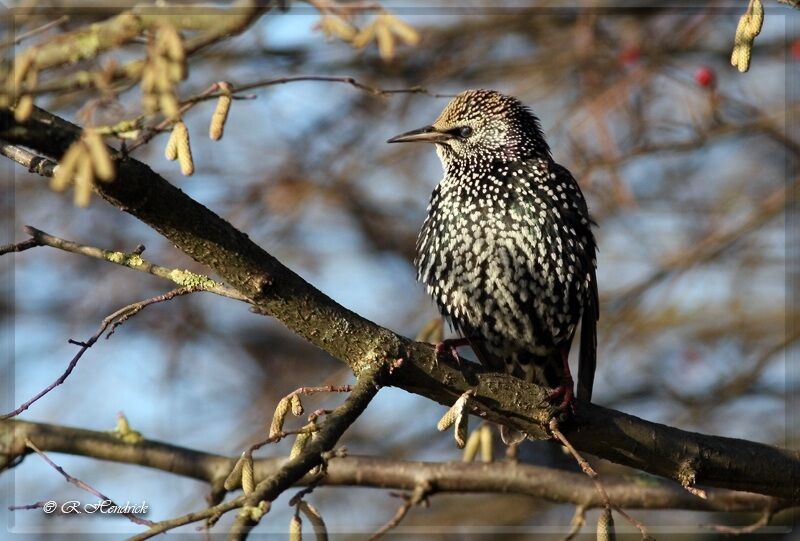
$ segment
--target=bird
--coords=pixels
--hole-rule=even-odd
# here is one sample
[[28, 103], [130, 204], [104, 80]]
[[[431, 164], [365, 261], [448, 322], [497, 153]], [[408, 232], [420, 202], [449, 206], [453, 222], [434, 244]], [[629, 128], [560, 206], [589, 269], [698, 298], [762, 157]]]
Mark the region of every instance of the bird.
[[434, 144], [445, 174], [433, 192], [416, 244], [415, 264], [418, 278], [459, 337], [439, 344], [438, 351], [469, 345], [484, 366], [551, 388], [548, 400], [557, 404], [557, 411], [575, 410], [575, 389], [567, 358], [580, 321], [580, 343], [577, 400], [590, 402], [596, 366], [598, 302], [596, 244], [586, 200], [576, 180], [567, 168], [554, 161], [538, 117], [518, 99], [493, 90], [467, 90], [454, 97], [432, 124], [388, 139], [389, 143], [422, 142]]

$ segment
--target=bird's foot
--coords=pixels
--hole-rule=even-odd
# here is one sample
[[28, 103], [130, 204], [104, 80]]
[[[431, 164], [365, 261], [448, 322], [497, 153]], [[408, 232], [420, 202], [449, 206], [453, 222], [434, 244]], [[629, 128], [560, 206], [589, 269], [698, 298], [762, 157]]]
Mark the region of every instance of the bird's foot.
[[563, 413], [570, 409], [573, 415], [577, 413], [577, 402], [574, 395], [574, 383], [572, 377], [568, 376], [563, 378], [561, 384], [553, 389], [542, 401], [540, 405], [546, 402], [558, 404], [555, 408], [558, 413]]
[[457, 338], [455, 339], [447, 339], [436, 344], [435, 349], [435, 361], [438, 365], [439, 361], [451, 358], [455, 360], [457, 366], [461, 366], [462, 360], [456, 348], [469, 345], [469, 341], [465, 338]]

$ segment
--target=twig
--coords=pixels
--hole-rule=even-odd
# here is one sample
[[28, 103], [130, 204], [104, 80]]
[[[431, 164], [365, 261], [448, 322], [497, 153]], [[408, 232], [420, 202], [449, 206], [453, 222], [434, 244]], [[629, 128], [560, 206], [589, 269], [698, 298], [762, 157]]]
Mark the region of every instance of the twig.
[[[262, 501], [270, 502], [283, 492], [296, 483], [316, 466], [324, 462], [330, 451], [344, 432], [361, 414], [378, 391], [377, 381], [382, 378], [384, 366], [380, 364], [372, 364], [365, 368], [359, 375], [353, 390], [344, 403], [327, 416], [324, 422], [316, 431], [316, 438], [311, 440], [299, 455], [283, 464], [276, 472], [259, 482], [252, 493], [199, 511], [153, 524], [149, 530], [132, 537], [129, 541], [143, 541], [161, 533], [183, 525], [221, 515], [235, 509], [244, 507], [255, 508]], [[239, 514], [236, 519], [229, 535], [230, 539], [244, 539], [255, 524], [249, 514]]]
[[12, 505], [8, 506], [8, 510], [12, 511], [23, 510], [33, 510], [42, 508], [47, 502], [45, 501], [40, 501], [32, 504], [20, 505]]
[[402, 495], [405, 501], [398, 509], [394, 516], [371, 536], [368, 541], [373, 541], [381, 537], [385, 534], [399, 525], [410, 509], [414, 506], [425, 502], [432, 491], [432, 486], [426, 482], [420, 482], [414, 489], [410, 495]]
[[28, 171], [47, 177], [52, 177], [58, 164], [56, 161], [47, 158], [41, 157], [19, 146], [0, 140], [0, 154], [26, 167]]
[[[331, 450], [341, 436], [366, 408], [378, 391], [380, 381], [384, 376], [389, 363], [378, 361], [368, 365], [359, 374], [352, 391], [344, 403], [328, 415], [315, 434], [316, 439], [312, 439], [296, 457], [289, 460], [283, 468], [274, 475], [258, 483], [253, 493], [248, 496], [245, 502], [245, 507], [257, 507], [261, 501], [270, 502], [305, 475], [309, 471], [324, 461], [323, 454]], [[258, 520], [247, 514], [240, 513], [235, 520], [228, 536], [229, 541], [239, 541], [245, 539]]]
[[764, 509], [758, 520], [749, 525], [741, 527], [733, 527], [722, 525], [707, 524], [702, 526], [723, 534], [730, 535], [743, 535], [753, 533], [763, 527], [768, 525], [776, 510], [773, 499]]
[[[120, 507], [110, 498], [81, 480], [70, 475], [61, 467], [55, 463], [30, 440], [26, 438], [26, 445], [39, 455], [44, 460], [64, 477], [66, 481], [74, 485], [79, 488], [88, 492], [99, 498], [104, 502], [109, 502], [112, 506]], [[132, 513], [124, 512], [123, 515], [136, 524], [152, 526], [153, 522], [139, 517]]]
[[24, 40], [44, 32], [54, 27], [67, 22], [71, 18], [67, 15], [62, 15], [61, 17], [25, 32], [16, 37], [9, 38], [0, 45], [0, 49], [5, 49], [14, 45], [17, 45]]
[[285, 396], [290, 397], [293, 395], [306, 395], [306, 396], [319, 393], [347, 393], [352, 392], [354, 385], [346, 384], [344, 385], [330, 385], [311, 387], [301, 387]]
[[0, 246], [0, 255], [3, 255], [7, 253], [17, 252], [21, 252], [39, 246], [44, 246], [41, 242], [35, 239], [28, 239], [18, 243], [14, 243]]
[[249, 299], [231, 287], [219, 283], [205, 276], [186, 270], [172, 269], [154, 264], [144, 259], [137, 253], [129, 253], [107, 250], [86, 245], [56, 237], [30, 226], [25, 226], [24, 231], [42, 245], [45, 245], [65, 251], [99, 259], [139, 271], [167, 279], [182, 287], [191, 287], [197, 290], [206, 291], [230, 298], [250, 303]]
[[622, 509], [611, 502], [605, 488], [596, 472], [591, 466], [571, 444], [559, 429], [557, 420], [554, 417], [549, 424], [550, 430], [556, 439], [566, 448], [576, 461], [584, 473], [591, 478], [597, 491], [601, 495], [606, 507], [613, 509], [626, 519], [632, 525], [640, 531], [643, 539], [651, 539], [644, 525], [632, 517]]
[[[240, 96], [241, 93], [254, 89], [297, 82], [331, 82], [347, 84], [355, 88], [376, 96], [383, 96], [406, 93], [427, 95], [433, 97], [451, 97], [455, 95], [434, 93], [421, 86], [392, 89], [386, 89], [365, 84], [350, 76], [329, 76], [301, 75], [262, 80], [230, 87], [225, 93], [236, 99], [253, 99], [254, 95]], [[181, 115], [198, 103], [219, 98], [223, 94], [218, 83], [214, 83], [200, 93], [181, 101], [179, 111]], [[175, 120], [171, 118], [165, 118], [153, 126], [145, 129], [145, 133], [127, 147], [127, 152], [132, 152], [148, 142], [174, 124]], [[141, 122], [145, 116], [136, 118], [135, 122]]]
[[580, 504], [576, 506], [571, 523], [571, 529], [563, 539], [563, 541], [569, 541], [579, 534], [586, 521], [587, 506]]
[[81, 342], [70, 339], [69, 343], [80, 346], [80, 349], [71, 360], [63, 373], [52, 383], [13, 411], [0, 416], [0, 420], [17, 416], [66, 380], [75, 368], [85, 352], [95, 344], [110, 325], [111, 327], [107, 338], [111, 336], [117, 327], [147, 306], [157, 303], [167, 301], [175, 297], [191, 293], [197, 289], [186, 287], [173, 290], [167, 293], [128, 305], [114, 312], [103, 319], [99, 328], [87, 341]]
[[[301, 387], [283, 397], [280, 402], [286, 401], [290, 400], [292, 396], [303, 394], [308, 395], [325, 392], [352, 392], [353, 386], [348, 384], [338, 386], [330, 385], [314, 387]], [[293, 430], [282, 430], [262, 440], [252, 444], [245, 452], [251, 455], [260, 448], [270, 444], [275, 443], [290, 435], [305, 433], [313, 430], [304, 428]], [[320, 416], [325, 414], [329, 414], [330, 410], [317, 410], [308, 417], [309, 422], [314, 420]]]

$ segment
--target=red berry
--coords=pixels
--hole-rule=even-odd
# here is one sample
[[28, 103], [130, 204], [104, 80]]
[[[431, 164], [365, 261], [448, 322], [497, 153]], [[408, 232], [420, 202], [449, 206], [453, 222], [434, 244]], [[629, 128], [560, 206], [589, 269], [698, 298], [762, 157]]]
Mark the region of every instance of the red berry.
[[711, 88], [715, 85], [716, 79], [715, 73], [712, 69], [707, 66], [702, 66], [696, 70], [695, 75], [695, 80], [698, 85], [705, 88]]

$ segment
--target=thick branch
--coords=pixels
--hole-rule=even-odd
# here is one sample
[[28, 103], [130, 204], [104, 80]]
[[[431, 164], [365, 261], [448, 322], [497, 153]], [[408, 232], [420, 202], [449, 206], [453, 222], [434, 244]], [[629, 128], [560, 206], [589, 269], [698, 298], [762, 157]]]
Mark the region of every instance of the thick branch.
[[[583, 474], [512, 462], [478, 463], [447, 462], [443, 463], [398, 460], [363, 456], [350, 456], [329, 461], [322, 484], [330, 486], [352, 486], [412, 490], [422, 481], [430, 484], [436, 492], [521, 494], [558, 503], [570, 503], [588, 508], [601, 507], [602, 502], [591, 481]], [[189, 449], [151, 440], [129, 444], [109, 433], [47, 424], [9, 420], [0, 422], [0, 449], [6, 458], [6, 465], [16, 458], [32, 451], [25, 444], [26, 437], [43, 450], [143, 466], [211, 483], [217, 483], [227, 475], [236, 459]], [[604, 477], [603, 482], [612, 501], [623, 508], [666, 509], [681, 509], [703, 511], [761, 511], [776, 500], [755, 494], [720, 490], [707, 490], [708, 499], [699, 498], [670, 482], [633, 483], [628, 479], [620, 477]], [[285, 457], [256, 459], [254, 463], [255, 479], [265, 479], [275, 474], [286, 462]], [[307, 474], [297, 482], [304, 485], [317, 477]], [[780, 509], [790, 506], [792, 502], [777, 500]]]
[[[98, 193], [110, 203], [144, 221], [197, 261], [205, 264], [264, 311], [282, 321], [290, 329], [346, 363], [357, 373], [376, 358], [402, 358], [406, 361], [393, 375], [391, 384], [449, 406], [465, 391], [473, 389], [483, 417], [526, 431], [534, 437], [548, 437], [545, 428], [551, 410], [538, 407], [547, 390], [520, 380], [467, 365], [464, 370], [435, 362], [431, 345], [416, 343], [379, 326], [341, 306], [300, 278], [227, 222], [192, 199], [136, 159], [119, 159], [117, 181], [95, 186]], [[683, 431], [593, 405], [580, 404], [581, 414], [574, 428], [561, 428], [577, 449], [630, 466], [687, 483], [747, 490], [796, 500], [800, 499], [800, 452], [735, 439], [714, 437]], [[10, 111], [0, 112], [0, 139], [23, 145], [54, 158], [61, 156], [69, 145], [80, 136], [81, 129], [38, 108], [25, 125], [16, 123]]]

